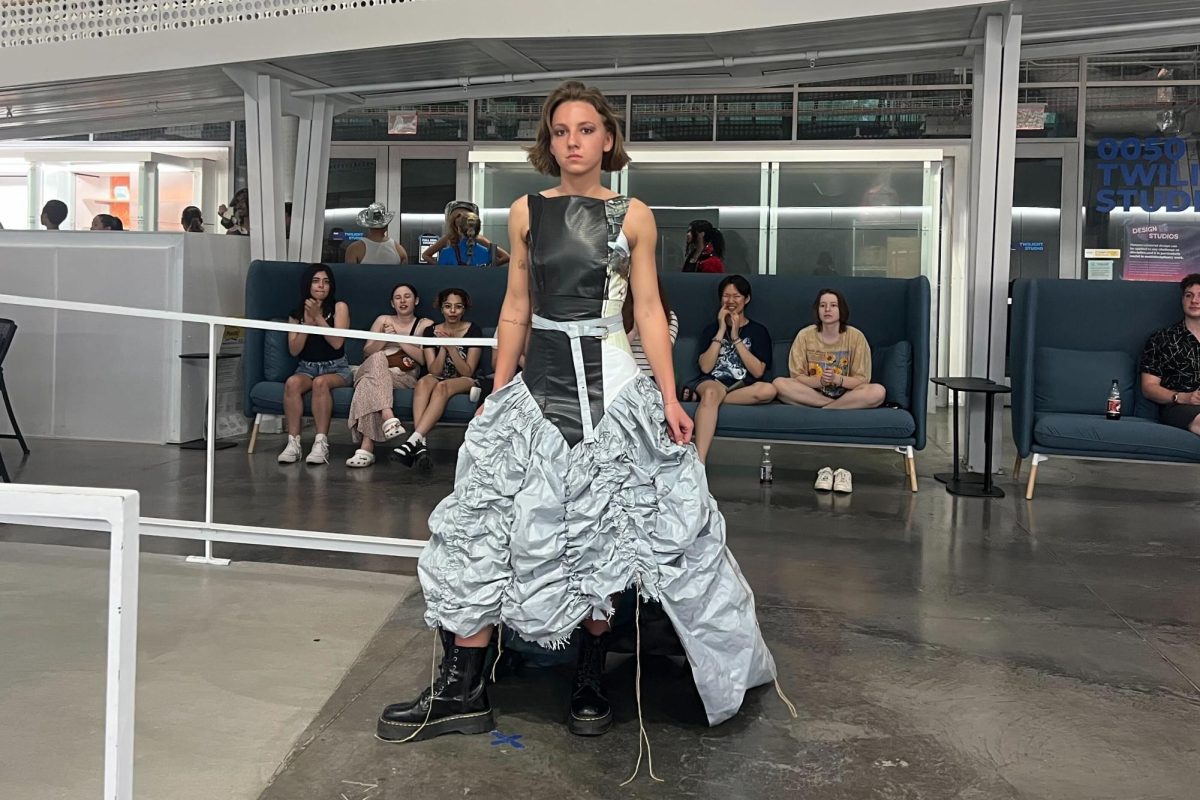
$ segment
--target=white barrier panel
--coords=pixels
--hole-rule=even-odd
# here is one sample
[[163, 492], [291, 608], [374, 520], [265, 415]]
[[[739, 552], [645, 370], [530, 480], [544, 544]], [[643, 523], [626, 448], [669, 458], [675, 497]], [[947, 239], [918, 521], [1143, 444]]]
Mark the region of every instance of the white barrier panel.
[[[324, 336], [330, 332], [330, 328], [218, 316], [0, 294], [0, 306], [8, 305], [134, 318], [164, 320], [208, 325], [208, 360], [206, 436], [207, 446], [206, 454], [205, 517], [203, 522], [156, 519], [143, 520], [144, 530], [151, 535], [205, 540], [205, 556], [188, 559], [213, 564], [227, 564], [229, 560], [213, 558], [212, 543], [218, 541], [229, 543], [255, 544], [416, 558], [424, 545], [423, 541], [295, 530], [214, 524], [215, 421], [217, 406], [215, 395], [217, 355], [216, 326], [230, 326], [287, 332], [294, 331]], [[338, 337], [426, 345], [429, 338], [349, 329], [335, 329]], [[495, 347], [495, 338], [438, 338], [439, 345], [455, 345]]]
[[135, 491], [13, 484], [0, 484], [0, 522], [72, 529], [110, 531], [109, 605], [108, 609], [104, 773], [104, 800], [133, 800], [134, 735], [137, 617], [138, 612], [139, 496]]

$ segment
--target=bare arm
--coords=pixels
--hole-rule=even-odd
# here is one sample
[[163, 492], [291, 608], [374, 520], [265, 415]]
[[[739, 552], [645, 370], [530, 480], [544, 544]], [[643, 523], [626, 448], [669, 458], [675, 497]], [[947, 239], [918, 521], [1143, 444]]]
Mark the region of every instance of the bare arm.
[[509, 252], [503, 248], [493, 244], [485, 236], [479, 235], [476, 240], [485, 246], [493, 249], [494, 255], [493, 266], [502, 266], [509, 263], [511, 257]]
[[664, 405], [676, 402], [676, 388], [668, 323], [658, 291], [655, 251], [657, 238], [657, 230], [653, 214], [641, 201], [631, 201], [625, 222], [625, 231], [632, 244], [630, 277], [634, 300], [634, 315], [642, 345], [664, 400]]
[[[364, 358], [388, 346], [388, 343], [380, 340], [368, 340], [363, 347]], [[387, 320], [387, 316], [380, 316], [375, 320], [370, 329], [371, 332], [384, 332], [384, 327]]]
[[[307, 340], [308, 333], [290, 331], [287, 333], [289, 353], [294, 357], [298, 356]], [[291, 324], [308, 324], [307, 320], [302, 321], [289, 316], [288, 322]]]
[[429, 373], [436, 375], [440, 375], [442, 373], [446, 356], [446, 347], [436, 344], [426, 345], [426, 367]]
[[406, 264], [410, 261], [406, 250], [402, 245], [397, 242], [395, 246], [401, 264]]
[[745, 345], [744, 340], [739, 335], [735, 334], [733, 339], [735, 349], [750, 374], [756, 379], [760, 379], [766, 371], [766, 364], [754, 355], [750, 349]]
[[350, 263], [357, 264], [361, 263], [365, 253], [366, 246], [360, 241], [354, 241], [347, 249], [345, 255], [345, 263]]
[[1143, 372], [1140, 376], [1140, 381], [1142, 393], [1146, 398], [1159, 405], [1173, 405], [1177, 394], [1179, 404], [1200, 404], [1200, 391], [1194, 392], [1175, 392], [1162, 386], [1161, 376]]
[[444, 235], [437, 240], [437, 241], [422, 252], [422, 260], [426, 262], [433, 263], [437, 262], [437, 257], [440, 250], [447, 246], [450, 238]]
[[[417, 364], [422, 366], [426, 365], [427, 353], [420, 345], [404, 344], [400, 344], [402, 351], [412, 358]], [[434, 323], [427, 318], [419, 320], [417, 326], [414, 330], [413, 336], [422, 336]]]
[[[343, 302], [338, 302], [335, 307], [334, 321], [333, 328], [338, 329], [349, 329], [350, 323], [348, 305]], [[342, 348], [346, 337], [333, 336], [326, 334], [325, 339], [333, 348]], [[313, 324], [319, 327], [330, 327], [323, 315], [318, 315]]]
[[495, 372], [495, 387], [502, 387], [511, 381], [517, 370], [518, 362], [524, 351], [530, 325], [531, 313], [528, 278], [528, 248], [526, 243], [529, 216], [527, 198], [521, 197], [512, 204], [509, 217], [509, 236], [512, 243], [512, 260], [510, 264], [506, 291], [496, 332], [497, 340]]

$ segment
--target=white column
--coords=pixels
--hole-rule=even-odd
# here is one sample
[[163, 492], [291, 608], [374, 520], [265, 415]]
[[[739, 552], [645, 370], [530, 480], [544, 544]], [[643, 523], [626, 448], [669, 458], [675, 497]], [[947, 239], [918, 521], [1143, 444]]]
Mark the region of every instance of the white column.
[[282, 131], [282, 87], [279, 79], [259, 74], [245, 88], [248, 180], [251, 246], [252, 259], [284, 259], [283, 183], [284, 175], [281, 166], [283, 150]]
[[[975, 61], [972, 160], [972, 266], [968, 276], [968, 301], [970, 314], [967, 374], [1004, 382], [1013, 191], [1016, 139], [1016, 113], [1019, 75], [1022, 16], [1015, 14], [1005, 17], [996, 15], [987, 18], [984, 46]], [[982, 470], [984, 458], [984, 399], [978, 395], [969, 395], [966, 459], [971, 470]], [[994, 436], [993, 468], [1002, 462], [1004, 437]], [[997, 403], [996, 423], [1003, 417], [1003, 403]]]
[[332, 120], [338, 109], [332, 98], [317, 96], [309, 101], [307, 111], [300, 113], [293, 188], [293, 207], [291, 236], [287, 256], [290, 260], [313, 262], [320, 261], [324, 231], [324, 215], [331, 142]]

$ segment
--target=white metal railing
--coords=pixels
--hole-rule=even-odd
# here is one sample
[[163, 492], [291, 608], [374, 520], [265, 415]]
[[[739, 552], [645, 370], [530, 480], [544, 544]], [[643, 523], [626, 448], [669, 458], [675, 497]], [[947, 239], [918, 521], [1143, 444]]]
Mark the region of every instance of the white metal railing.
[[[111, 305], [0, 294], [0, 307], [5, 305], [158, 320], [168, 322], [194, 323], [208, 325], [208, 346], [206, 441], [205, 516], [203, 522], [157, 518], [141, 518], [141, 532], [146, 535], [203, 540], [205, 544], [205, 556], [196, 560], [212, 563], [227, 563], [213, 557], [212, 543], [249, 544], [416, 558], [426, 544], [423, 540], [386, 538], [378, 536], [292, 529], [218, 524], [214, 522], [215, 424], [217, 403], [215, 399], [217, 339], [215, 326], [231, 326], [271, 331], [298, 332], [319, 335], [329, 335], [330, 328], [295, 324]], [[429, 343], [428, 338], [348, 329], [335, 329], [339, 337], [390, 342], [423, 346]], [[495, 347], [495, 338], [438, 338], [438, 345], [454, 345]]]
[[104, 800], [133, 800], [134, 699], [135, 695], [139, 565], [139, 495], [136, 491], [13, 484], [0, 484], [0, 522], [82, 530], [108, 531], [111, 537], [107, 626], [107, 654], [104, 741]]
[[14, 47], [88, 39], [116, 37], [205, 26], [243, 23], [298, 15], [337, 12], [342, 10], [379, 8], [415, 0], [121, 0], [74, 0], [70, 2], [42, 0], [19, 0], [0, 3], [0, 47]]

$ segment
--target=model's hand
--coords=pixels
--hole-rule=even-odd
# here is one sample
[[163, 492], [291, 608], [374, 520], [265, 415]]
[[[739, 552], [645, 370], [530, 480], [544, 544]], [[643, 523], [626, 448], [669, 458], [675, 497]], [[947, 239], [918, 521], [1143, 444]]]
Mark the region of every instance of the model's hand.
[[1179, 403], [1187, 405], [1200, 405], [1200, 390], [1185, 394], [1180, 393], [1179, 398]]
[[677, 444], [685, 445], [691, 442], [694, 425], [692, 420], [682, 408], [678, 401], [669, 400], [664, 408], [665, 418], [668, 427], [671, 440]]

